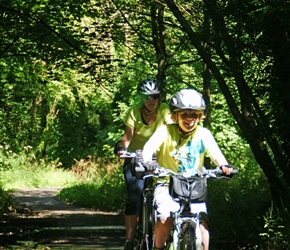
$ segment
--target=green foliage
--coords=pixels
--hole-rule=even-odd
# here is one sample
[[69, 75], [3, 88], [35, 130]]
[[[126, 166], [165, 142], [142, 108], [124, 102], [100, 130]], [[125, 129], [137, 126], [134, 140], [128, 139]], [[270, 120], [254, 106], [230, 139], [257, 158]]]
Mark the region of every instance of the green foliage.
[[[216, 180], [210, 180], [208, 183], [209, 187], [208, 194], [208, 209], [210, 220], [211, 242], [216, 248], [214, 249], [239, 249], [242, 247], [247, 247], [247, 249], [256, 249], [255, 246], [262, 245], [263, 241], [259, 236], [263, 231], [264, 224], [263, 215], [269, 207], [271, 203], [271, 197], [266, 178], [257, 165], [253, 162], [249, 161], [244, 161], [245, 164], [239, 168], [239, 174], [230, 181]], [[223, 244], [227, 244], [227, 248], [224, 248]]]
[[48, 162], [43, 159], [39, 160], [35, 158], [35, 154], [32, 152], [31, 147], [26, 147], [22, 153], [15, 153], [10, 150], [6, 147], [2, 147], [0, 151], [0, 170], [1, 182], [3, 189], [10, 190], [22, 188], [43, 187], [55, 187], [64, 186], [76, 181], [76, 179], [72, 173], [64, 170], [59, 167], [57, 162]]
[[[0, 8], [6, 13], [1, 20], [0, 25], [3, 34], [1, 38], [2, 44], [10, 45], [9, 50], [2, 48], [3, 56], [0, 60], [1, 70], [0, 80], [3, 91], [0, 96], [1, 107], [0, 112], [2, 143], [10, 146], [13, 151], [18, 152], [26, 145], [31, 145], [35, 150], [37, 158], [45, 157], [49, 160], [57, 160], [66, 168], [70, 168], [75, 159], [79, 160], [89, 155], [96, 157], [104, 157], [112, 160], [112, 147], [123, 131], [123, 125], [122, 120], [129, 106], [133, 105], [138, 82], [144, 78], [156, 76], [157, 69], [155, 61], [156, 57], [151, 37], [150, 8], [144, 8], [145, 13], [133, 12], [129, 10], [121, 10], [118, 2], [113, 3], [106, 3], [106, 8], [102, 8], [102, 2], [94, 3], [87, 1], [82, 1], [77, 4], [72, 2], [65, 4], [54, 1], [48, 5], [30, 2], [24, 3], [17, 0], [0, 4]], [[180, 70], [170, 67], [170, 75], [175, 75], [174, 80], [168, 87], [168, 91], [171, 95], [182, 82], [186, 87], [186, 82], [195, 72], [190, 65], [181, 63], [184, 70]], [[135, 25], [140, 25], [138, 33], [132, 32], [122, 14], [128, 14]], [[180, 55], [171, 58], [171, 66], [188, 57], [185, 51]], [[181, 41], [175, 40], [179, 42], [173, 45], [170, 53], [186, 45]], [[23, 30], [17, 43], [9, 43], [18, 35], [17, 30]], [[141, 2], [135, 3], [129, 1], [128, 6], [135, 10]], [[21, 56], [21, 52], [27, 56]]]
[[285, 208], [278, 208], [272, 204], [264, 216], [264, 228], [263, 233], [260, 233], [260, 237], [263, 239], [263, 243], [266, 247], [262, 248], [265, 249], [289, 249], [290, 245], [289, 239], [290, 233], [290, 225], [289, 221], [290, 218], [288, 210]]
[[[126, 190], [121, 167], [114, 168], [108, 172], [103, 170], [98, 167], [99, 171], [96, 177], [96, 173], [92, 175], [88, 175], [86, 170], [85, 178], [82, 178], [82, 181], [61, 190], [58, 195], [58, 198], [67, 202], [79, 205], [85, 207], [93, 208], [97, 210], [108, 211], [122, 211], [124, 208], [124, 204], [126, 196]], [[83, 175], [80, 176], [84, 177]]]
[[[5, 188], [30, 186], [59, 185], [73, 181], [72, 189], [77, 193], [66, 192], [64, 196], [71, 196], [72, 202], [78, 202], [87, 192], [94, 202], [94, 196], [99, 197], [97, 203], [88, 202], [88, 206], [105, 208], [103, 193], [117, 189], [123, 190], [121, 170], [109, 174], [105, 167], [89, 166], [76, 173], [82, 182], [71, 180], [71, 173], [61, 170], [59, 166], [69, 169], [87, 158], [96, 163], [117, 162], [112, 152], [112, 148], [123, 132], [123, 119], [127, 111], [135, 103], [137, 83], [142, 79], [163, 74], [168, 99], [175, 91], [185, 87], [194, 87], [201, 91], [205, 80], [211, 81], [210, 94], [211, 129], [228, 161], [240, 170], [239, 177], [228, 183], [216, 182], [212, 197], [226, 197], [221, 202], [213, 198], [214, 204], [219, 204], [222, 213], [238, 210], [244, 215], [237, 218], [237, 223], [224, 222], [216, 216], [215, 220], [227, 233], [230, 224], [232, 237], [241, 243], [243, 238], [250, 242], [256, 237], [265, 241], [269, 238], [280, 240], [283, 229], [279, 221], [280, 215], [273, 208], [273, 213], [264, 214], [271, 202], [268, 186], [273, 187], [273, 183], [281, 183], [289, 189], [289, 117], [287, 113], [289, 105], [288, 91], [289, 87], [289, 1], [279, 1], [175, 1], [196, 35], [193, 39], [187, 34], [167, 7], [153, 1], [91, 1], [87, 0], [73, 1], [42, 1], [2, 0], [0, 4], [1, 17], [0, 22], [0, 123], [1, 144], [6, 146], [0, 150], [1, 179]], [[208, 46], [208, 52], [231, 93], [224, 97], [216, 81], [203, 78], [205, 66], [200, 52], [193, 46], [197, 43]], [[257, 152], [261, 148], [273, 158], [274, 166], [263, 171], [270, 174], [276, 166], [279, 179], [268, 185], [251, 152], [250, 146], [255, 149], [254, 153], [261, 167], [269, 166]], [[253, 119], [246, 130], [239, 128], [237, 122]], [[118, 199], [118, 207], [106, 200], [107, 204], [118, 211], [124, 202]], [[235, 121], [230, 110], [242, 114]], [[213, 239], [223, 237], [214, 229]], [[227, 101], [231, 98], [235, 99], [228, 109]], [[117, 187], [110, 183], [115, 175]], [[50, 183], [54, 179], [61, 179], [56, 183]], [[56, 174], [60, 174], [57, 178], [51, 178]], [[26, 182], [16, 183], [19, 179]], [[267, 176], [270, 181], [272, 173]]]
[[37, 107], [37, 103], [41, 103], [42, 95], [42, 70], [38, 62], [32, 63], [22, 59], [16, 61], [8, 59], [5, 60], [0, 60], [1, 74], [1, 88], [0, 101], [1, 105], [0, 114], [0, 120], [3, 126], [0, 127], [1, 137], [1, 143], [3, 144], [10, 145], [13, 151], [18, 151], [25, 145], [31, 145], [34, 141], [33, 139], [39, 136], [41, 132], [41, 130], [38, 125], [36, 127], [34, 123], [42, 116], [36, 116], [37, 110], [42, 109]]

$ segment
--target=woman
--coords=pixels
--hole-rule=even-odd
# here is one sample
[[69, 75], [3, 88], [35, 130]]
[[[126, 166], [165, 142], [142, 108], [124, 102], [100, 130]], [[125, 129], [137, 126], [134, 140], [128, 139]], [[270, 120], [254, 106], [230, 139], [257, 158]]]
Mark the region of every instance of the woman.
[[[160, 96], [162, 92], [159, 82], [153, 79], [147, 79], [142, 81], [138, 84], [137, 91], [140, 97], [141, 101], [139, 106], [130, 109], [124, 121], [125, 127], [124, 133], [119, 144], [118, 155], [125, 154], [127, 150], [131, 152], [141, 149], [157, 128], [171, 121], [170, 114], [170, 110], [167, 104], [161, 102]], [[134, 238], [136, 229], [141, 211], [142, 199], [142, 195], [144, 184], [144, 180], [137, 179], [130, 173], [130, 165], [131, 159], [126, 159], [124, 165], [124, 178], [125, 178], [128, 196], [126, 203], [125, 214], [126, 235], [125, 250], [129, 250], [134, 249]]]

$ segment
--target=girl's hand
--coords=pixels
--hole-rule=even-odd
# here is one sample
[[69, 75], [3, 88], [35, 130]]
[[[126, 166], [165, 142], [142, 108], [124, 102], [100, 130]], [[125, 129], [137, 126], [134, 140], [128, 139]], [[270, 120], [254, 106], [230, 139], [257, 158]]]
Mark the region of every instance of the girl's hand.
[[233, 166], [229, 165], [225, 165], [221, 166], [221, 168], [226, 175], [230, 175], [233, 169]]

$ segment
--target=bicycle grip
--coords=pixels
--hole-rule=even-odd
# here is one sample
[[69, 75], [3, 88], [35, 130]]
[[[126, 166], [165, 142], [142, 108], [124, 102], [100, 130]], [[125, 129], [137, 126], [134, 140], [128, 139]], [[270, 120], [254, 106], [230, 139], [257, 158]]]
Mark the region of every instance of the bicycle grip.
[[[224, 176], [227, 176], [232, 177], [234, 175], [238, 174], [238, 169], [235, 168], [231, 165], [224, 165], [220, 166], [221, 173], [218, 173]], [[224, 166], [230, 168], [232, 168], [232, 170], [230, 174], [231, 175], [226, 175], [226, 174], [222, 172], [222, 167]]]
[[238, 174], [238, 170], [234, 168], [233, 169], [231, 172], [231, 175], [235, 175]]

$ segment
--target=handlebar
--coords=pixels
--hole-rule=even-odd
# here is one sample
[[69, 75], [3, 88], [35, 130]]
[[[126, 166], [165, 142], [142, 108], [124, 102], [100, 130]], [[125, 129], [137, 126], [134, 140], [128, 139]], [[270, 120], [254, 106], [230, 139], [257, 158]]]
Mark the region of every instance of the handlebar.
[[[197, 174], [197, 176], [214, 179], [223, 179], [221, 178], [227, 179], [231, 179], [232, 176], [238, 174], [238, 170], [233, 168], [230, 175], [226, 175], [221, 168], [211, 169], [206, 169], [205, 167], [201, 167], [203, 168], [199, 170]], [[186, 177], [190, 177], [185, 175], [187, 174], [181, 173], [177, 173], [172, 171], [172, 170], [160, 167], [155, 170], [153, 174], [151, 174], [144, 176], [145, 178], [150, 176], [155, 177], [161, 178], [166, 177], [172, 175], [182, 175]]]
[[[154, 177], [161, 178], [166, 177], [172, 175], [182, 175], [182, 174], [186, 177], [187, 177], [185, 174], [181, 173], [176, 173], [169, 169], [160, 166], [157, 162], [153, 162], [156, 168], [152, 171], [154, 172], [150, 174], [147, 173], [148, 170], [152, 170], [147, 168], [149, 167], [145, 164], [138, 162], [135, 173], [136, 172], [143, 172], [142, 176], [143, 178]], [[238, 170], [233, 167], [234, 166], [228, 165], [224, 165], [222, 166], [233, 168], [230, 174], [231, 175], [226, 175], [220, 167], [213, 169], [207, 169], [204, 167], [198, 170], [197, 176], [209, 178], [221, 179], [222, 178], [227, 179], [231, 179], [234, 175], [238, 174]], [[134, 158], [137, 156], [136, 152], [127, 152], [124, 154], [118, 156], [121, 158]]]

